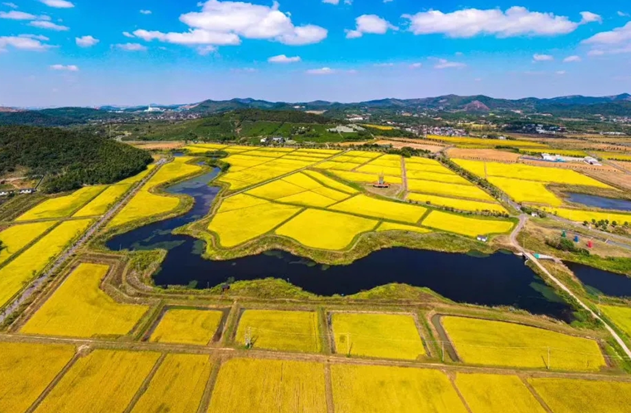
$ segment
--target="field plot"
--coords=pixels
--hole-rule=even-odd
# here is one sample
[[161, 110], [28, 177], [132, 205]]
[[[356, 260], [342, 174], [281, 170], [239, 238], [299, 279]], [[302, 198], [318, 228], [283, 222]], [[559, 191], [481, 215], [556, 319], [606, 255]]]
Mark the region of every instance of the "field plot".
[[202, 355], [178, 354], [168, 354], [156, 372], [149, 385], [134, 407], [132, 413], [162, 412], [167, 413], [180, 413], [197, 412], [212, 366], [208, 356]]
[[424, 228], [413, 226], [387, 222], [383, 222], [377, 229], [377, 232], [392, 231], [401, 231], [414, 232], [424, 234], [431, 233], [432, 231], [426, 228]]
[[0, 343], [0, 412], [24, 412], [37, 398], [74, 355], [76, 349], [71, 345], [12, 343]]
[[422, 412], [445, 413], [463, 413], [467, 412], [451, 383], [448, 377], [438, 370], [374, 366], [358, 366], [339, 364], [331, 365], [331, 376], [335, 413], [417, 413]]
[[545, 148], [548, 146], [537, 142], [518, 140], [506, 140], [488, 139], [465, 137], [457, 137], [435, 136], [428, 135], [426, 139], [454, 144], [458, 146], [467, 147], [495, 148], [497, 146], [510, 146], [518, 148]]
[[35, 275], [40, 273], [45, 267], [61, 253], [70, 242], [86, 230], [92, 222], [91, 220], [64, 221], [63, 222], [8, 264], [0, 270], [0, 307], [4, 306], [9, 300], [23, 288], [25, 283], [29, 282]]
[[517, 179], [494, 177], [489, 177], [489, 181], [507, 194], [514, 200], [517, 202], [524, 202], [536, 204], [543, 204], [553, 206], [560, 206], [563, 201], [559, 198], [551, 191], [546, 188], [546, 184], [542, 182], [528, 181]]
[[247, 413], [256, 412], [295, 413], [327, 413], [324, 367], [321, 363], [307, 362], [250, 359], [232, 359], [225, 362], [221, 367], [213, 392], [208, 413]]
[[246, 333], [250, 332], [253, 339], [253, 347], [272, 350], [311, 352], [319, 352], [321, 348], [318, 325], [317, 313], [304, 311], [245, 310], [241, 316], [235, 339], [237, 344], [241, 345], [245, 343]]
[[312, 209], [308, 209], [303, 212], [286, 223], [276, 230], [276, 234], [291, 238], [308, 247], [329, 250], [342, 250], [348, 247], [357, 236], [363, 233], [373, 230], [377, 226], [378, 221], [346, 214]]
[[129, 191], [133, 184], [116, 184], [110, 186], [85, 206], [72, 216], [77, 217], [87, 217], [105, 214], [111, 206], [115, 204], [127, 191]]
[[493, 197], [478, 187], [471, 184], [464, 185], [432, 181], [428, 180], [408, 179], [408, 191], [451, 197], [470, 199], [475, 200], [495, 202]]
[[475, 237], [479, 235], [487, 235], [507, 233], [513, 228], [514, 223], [510, 221], [504, 221], [478, 218], [474, 218], [451, 214], [439, 211], [433, 211], [423, 220], [422, 225], [431, 228], [454, 233], [471, 237]]
[[80, 189], [69, 195], [61, 197], [49, 199], [43, 202], [26, 212], [15, 220], [17, 221], [27, 221], [44, 219], [65, 218], [70, 216], [79, 209], [89, 202], [104, 190], [107, 186], [102, 185], [98, 186], [91, 186]]
[[631, 162], [631, 154], [627, 154], [612, 152], [596, 152], [595, 155], [601, 158], [609, 160], [615, 160], [625, 162]]
[[145, 352], [134, 352], [103, 350], [95, 350], [87, 356], [79, 359], [52, 390], [35, 411], [39, 412], [72, 413], [81, 412], [100, 413], [123, 412], [159, 358], [159, 353]]
[[546, 411], [523, 383], [517, 376], [484, 374], [475, 374], [457, 373], [455, 383], [473, 413], [545, 413]]
[[575, 380], [556, 378], [533, 378], [528, 381], [554, 413], [627, 413], [631, 404], [631, 383], [608, 381], [597, 381]]
[[456, 159], [471, 159], [487, 161], [512, 162], [516, 162], [523, 155], [511, 152], [492, 149], [472, 149], [452, 148], [447, 151], [449, 158]]
[[626, 222], [631, 223], [631, 214], [627, 214], [614, 212], [579, 210], [564, 208], [554, 208], [548, 210], [560, 217], [568, 219], [573, 221], [580, 222], [596, 220], [597, 221], [604, 220], [608, 220], [611, 222], [616, 221], [620, 226]]
[[35, 223], [15, 225], [5, 229], [0, 232], [0, 240], [5, 248], [0, 251], [0, 264], [6, 261], [49, 229], [57, 222], [44, 222], [42, 223]]
[[452, 208], [463, 211], [487, 211], [501, 213], [508, 213], [508, 211], [498, 203], [490, 203], [460, 199], [414, 193], [408, 193], [408, 200], [424, 203], [434, 206], [440, 206]]
[[605, 315], [611, 319], [614, 323], [617, 326], [625, 333], [631, 338], [631, 308], [626, 307], [614, 306], [600, 306]]
[[83, 263], [78, 266], [40, 309], [32, 316], [22, 328], [21, 332], [25, 334], [34, 334], [77, 337], [110, 336], [121, 336], [129, 333], [147, 310], [148, 306], [124, 304], [118, 303], [100, 289], [101, 282], [109, 270], [109, 266]]
[[221, 321], [223, 314], [221, 311], [186, 309], [168, 309], [165, 313], [151, 336], [150, 341], [157, 342], [187, 344], [202, 345], [206, 345], [211, 341], [217, 330]]
[[415, 360], [426, 354], [424, 347], [413, 317], [408, 315], [372, 314], [346, 313], [333, 313], [332, 318], [332, 328], [334, 333], [336, 350], [338, 354], [352, 355], [391, 359]]
[[[311, 161], [303, 161], [291, 159], [285, 159], [282, 157], [278, 157], [267, 162], [249, 167], [245, 169], [237, 171], [229, 171], [227, 174], [220, 176], [219, 181], [227, 183], [231, 190], [236, 190], [246, 188], [290, 173], [307, 167], [315, 163]], [[261, 157], [256, 157], [250, 156], [250, 158], [257, 159], [266, 159]], [[223, 159], [229, 163], [231, 162], [230, 157]], [[272, 152], [267, 152], [268, 155], [275, 154]], [[248, 156], [251, 152], [246, 153]], [[258, 151], [264, 153], [266, 151]], [[280, 155], [285, 155], [285, 152]]]
[[330, 208], [333, 210], [354, 214], [403, 222], [413, 224], [417, 223], [427, 211], [425, 208], [397, 202], [380, 200], [360, 194], [346, 201], [337, 204]]
[[406, 175], [408, 179], [421, 180], [455, 184], [464, 185], [473, 185], [465, 179], [455, 174], [437, 173], [437, 172], [414, 170], [408, 170]]
[[[361, 183], [373, 183], [379, 181], [380, 174], [371, 174], [352, 172], [339, 171], [335, 170], [332, 170], [329, 172], [347, 181]], [[384, 179], [387, 183], [394, 184], [402, 184], [402, 178], [399, 176], [385, 175]]]
[[323, 185], [332, 189], [347, 193], [348, 194], [354, 194], [359, 191], [354, 188], [350, 187], [331, 178], [319, 172], [307, 170], [305, 170], [304, 173], [309, 176], [313, 178], [323, 184]]
[[338, 161], [338, 158], [336, 158], [335, 161], [326, 161], [314, 166], [315, 168], [325, 170], [351, 171], [359, 166], [357, 165], [359, 164]]
[[[548, 368], [553, 370], [598, 371], [606, 365], [604, 358], [596, 341], [567, 335], [543, 329], [510, 323], [494, 321], [449, 316], [443, 317], [441, 321], [452, 341], [458, 354], [463, 362], [472, 364], [535, 368]], [[550, 354], [548, 367], [548, 350]]]

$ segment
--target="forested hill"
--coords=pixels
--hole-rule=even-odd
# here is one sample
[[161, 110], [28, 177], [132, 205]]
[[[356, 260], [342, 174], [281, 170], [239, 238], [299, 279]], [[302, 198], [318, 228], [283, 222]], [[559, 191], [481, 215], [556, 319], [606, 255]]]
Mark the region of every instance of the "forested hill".
[[54, 128], [45, 128], [22, 126], [0, 126], [0, 175], [10, 172], [19, 167], [27, 168], [30, 175], [46, 175], [43, 187], [44, 192], [59, 192], [75, 189], [87, 184], [106, 184], [113, 183], [141, 172], [153, 160], [148, 152], [114, 141], [84, 133]]

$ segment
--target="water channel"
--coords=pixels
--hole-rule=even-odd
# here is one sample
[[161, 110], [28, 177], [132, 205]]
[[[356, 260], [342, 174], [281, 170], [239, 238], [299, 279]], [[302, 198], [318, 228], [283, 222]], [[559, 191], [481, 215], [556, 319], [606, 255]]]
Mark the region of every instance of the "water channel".
[[614, 297], [631, 297], [631, 278], [624, 275], [614, 273], [602, 270], [581, 264], [569, 262], [563, 262], [576, 276], [584, 284], [586, 289], [593, 294], [600, 295], [602, 294]]
[[572, 202], [581, 204], [589, 207], [610, 210], [627, 211], [631, 211], [631, 200], [610, 198], [592, 195], [577, 193], [568, 193], [568, 200]]
[[202, 258], [204, 242], [185, 235], [172, 235], [174, 229], [199, 219], [206, 215], [219, 189], [207, 184], [218, 175], [216, 171], [182, 182], [167, 189], [169, 193], [190, 195], [196, 200], [193, 208], [184, 215], [151, 224], [112, 238], [106, 245], [112, 250], [127, 249], [134, 250], [164, 248], [169, 251], [155, 278], [156, 285], [194, 285], [198, 288], [214, 287], [232, 278], [238, 281], [260, 279], [271, 277], [281, 278], [309, 292], [324, 296], [352, 294], [390, 283], [401, 283], [428, 288], [454, 301], [491, 306], [512, 306], [537, 314], [544, 314], [567, 321], [572, 321], [571, 308], [515, 255], [501, 252], [485, 257], [468, 254], [451, 254], [431, 251], [396, 248], [380, 250], [347, 266], [327, 266], [281, 251], [270, 251], [266, 253], [227, 261], [213, 261]]

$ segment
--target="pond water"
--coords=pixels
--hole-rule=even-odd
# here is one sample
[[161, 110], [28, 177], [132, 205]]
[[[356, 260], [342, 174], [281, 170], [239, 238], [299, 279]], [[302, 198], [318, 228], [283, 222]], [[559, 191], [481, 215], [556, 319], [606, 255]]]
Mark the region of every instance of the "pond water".
[[615, 297], [631, 297], [631, 278], [623, 275], [606, 271], [576, 263], [568, 262], [563, 263], [573, 272], [585, 286], [588, 291], [597, 295], [602, 294]]
[[427, 287], [453, 301], [491, 306], [511, 306], [529, 311], [535, 314], [544, 314], [567, 321], [572, 321], [571, 308], [515, 255], [504, 253], [497, 253], [487, 257], [400, 248], [383, 249], [345, 266], [327, 266], [281, 251], [274, 251], [227, 261], [213, 261], [202, 258], [204, 242], [185, 235], [173, 235], [172, 231], [176, 228], [199, 219], [206, 215], [219, 189], [206, 184], [218, 175], [215, 171], [170, 187], [167, 191], [176, 194], [186, 194], [195, 198], [195, 204], [189, 212], [179, 217], [151, 224], [112, 238], [106, 245], [112, 250], [127, 249], [134, 250], [164, 248], [168, 253], [160, 269], [154, 277], [156, 285], [194, 285], [198, 288], [214, 287], [232, 278], [236, 280], [251, 280], [272, 277], [284, 279], [306, 291], [325, 296], [337, 294], [348, 295], [390, 283], [403, 283], [420, 287]]
[[623, 211], [631, 211], [631, 201], [629, 200], [609, 198], [592, 195], [576, 193], [568, 193], [569, 201], [585, 205], [591, 207], [603, 209]]

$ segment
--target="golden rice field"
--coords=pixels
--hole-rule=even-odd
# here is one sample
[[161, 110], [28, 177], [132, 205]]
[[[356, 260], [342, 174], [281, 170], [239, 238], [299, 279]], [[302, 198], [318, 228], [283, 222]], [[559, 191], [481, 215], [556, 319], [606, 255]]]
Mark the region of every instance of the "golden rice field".
[[359, 166], [357, 165], [359, 164], [344, 162], [337, 161], [338, 158], [336, 158], [335, 161], [326, 161], [314, 166], [315, 168], [325, 170], [349, 171], [351, 171]]
[[339, 364], [333, 364], [331, 368], [331, 376], [335, 413], [417, 413], [422, 412], [445, 413], [467, 413], [466, 409], [452, 385], [447, 375], [437, 370], [378, 366], [363, 366]]
[[109, 209], [113, 205], [127, 193], [134, 184], [119, 184], [121, 183], [110, 186], [85, 206], [72, 216], [77, 217], [85, 217], [101, 215], [105, 214]]
[[406, 158], [405, 160], [406, 170], [411, 171], [424, 171], [451, 174], [455, 173], [437, 161], [429, 159], [427, 159], [427, 162], [418, 162], [416, 158]]
[[367, 164], [371, 159], [366, 157], [358, 156], [357, 155], [353, 156], [348, 153], [346, 153], [331, 160], [334, 162], [342, 163], [353, 164], [357, 167], [364, 164]]
[[450, 197], [463, 198], [475, 200], [495, 202], [493, 197], [478, 187], [470, 184], [466, 185], [446, 183], [427, 180], [408, 179], [408, 190], [412, 192], [416, 192]]
[[518, 179], [494, 177], [489, 177], [489, 182], [496, 186], [501, 190], [507, 194], [514, 200], [521, 203], [543, 204], [553, 206], [560, 206], [564, 202], [551, 191], [546, 188], [546, 182], [527, 181]]
[[361, 126], [363, 126], [375, 129], [387, 131], [393, 130], [395, 128], [388, 126], [377, 125], [371, 124], [365, 124]]
[[339, 354], [380, 358], [391, 359], [415, 360], [426, 355], [424, 347], [413, 317], [408, 315], [347, 313], [333, 313], [332, 318], [332, 327], [334, 334], [336, 352]]
[[142, 395], [131, 411], [133, 413], [159, 412], [182, 413], [197, 412], [211, 371], [212, 365], [207, 355], [176, 354], [168, 354], [151, 380], [147, 389]]
[[73, 271], [63, 283], [43, 305], [26, 323], [21, 329], [21, 333], [28, 334], [77, 337], [122, 336], [130, 332], [146, 312], [149, 307], [141, 305], [122, 304], [115, 301], [110, 296], [100, 289], [100, 285], [109, 270], [109, 266], [93, 264], [82, 263]]
[[35, 411], [39, 413], [49, 412], [62, 413], [90, 412], [97, 413], [123, 412], [128, 405], [159, 358], [160, 354], [151, 352], [136, 352], [105, 350], [95, 350], [87, 356], [80, 358], [61, 379]]
[[[607, 365], [596, 341], [555, 332], [543, 329], [511, 323], [460, 317], [449, 316], [440, 319], [450, 338], [460, 358], [464, 363], [510, 367], [539, 368], [543, 369], [577, 371], [598, 371]], [[548, 350], [550, 355], [548, 367]]]
[[612, 320], [615, 325], [630, 337], [631, 337], [631, 308], [626, 307], [614, 306], [610, 306], [602, 305], [600, 307], [602, 311], [608, 318]]
[[506, 146], [530, 148], [546, 148], [547, 145], [531, 141], [515, 140], [481, 139], [483, 138], [454, 137], [438, 136], [428, 135], [427, 139], [437, 141], [458, 145], [492, 147], [501, 146]]
[[455, 383], [470, 408], [473, 413], [545, 413], [546, 411], [532, 394], [519, 377], [508, 375], [480, 374], [457, 373]]
[[293, 413], [301, 412], [308, 413], [327, 413], [324, 365], [320, 363], [242, 358], [228, 360], [222, 364], [212, 395], [208, 413], [245, 413], [260, 412]]
[[[237, 171], [229, 170], [226, 174], [219, 177], [218, 180], [227, 184], [231, 190], [236, 190], [246, 188], [290, 173], [307, 167], [315, 163], [314, 162], [286, 159], [279, 157], [268, 162], [254, 165], [253, 163], [248, 168]], [[232, 164], [231, 156], [223, 160]], [[250, 156], [250, 158], [261, 160], [266, 158]], [[273, 152], [268, 152], [268, 154], [273, 154]]]
[[337, 181], [319, 172], [307, 170], [305, 170], [304, 173], [309, 176], [313, 178], [321, 183], [325, 186], [338, 191], [344, 192], [348, 194], [354, 194], [359, 191], [355, 189]]
[[[380, 174], [369, 174], [353, 172], [348, 172], [342, 171], [332, 170], [329, 172], [346, 181], [360, 183], [373, 183], [379, 181]], [[402, 185], [402, 178], [399, 176], [385, 175], [384, 179], [387, 183], [394, 184]]]
[[400, 167], [395, 167], [375, 165], [367, 164], [356, 169], [357, 172], [370, 174], [377, 175], [382, 175], [380, 174], [391, 176], [400, 176], [402, 172]]
[[458, 175], [454, 174], [439, 173], [424, 171], [408, 171], [406, 175], [409, 180], [435, 181], [435, 182], [456, 184], [463, 185], [468, 185], [473, 186], [470, 182]]
[[434, 210], [423, 220], [422, 225], [430, 228], [472, 237], [476, 237], [479, 235], [487, 235], [508, 233], [515, 225], [512, 221], [467, 217]]
[[32, 242], [58, 222], [52, 222], [30, 223], [28, 224], [14, 225], [5, 229], [0, 232], [0, 240], [5, 249], [0, 250], [0, 265], [6, 261]]
[[310, 352], [315, 353], [321, 351], [320, 335], [318, 324], [318, 316], [316, 312], [304, 311], [247, 310], [246, 310], [245, 310], [240, 318], [235, 340], [238, 345], [244, 345], [246, 333], [250, 332], [253, 340], [253, 348], [286, 351]]
[[235, 210], [242, 209], [264, 204], [268, 204], [269, 202], [265, 200], [241, 193], [228, 198], [224, 198], [218, 210], [219, 213], [227, 212]]
[[401, 231], [414, 232], [424, 234], [431, 233], [432, 231], [426, 228], [417, 227], [417, 226], [406, 225], [388, 222], [384, 222], [377, 227], [377, 232], [392, 231]]
[[439, 206], [453, 208], [463, 211], [488, 211], [500, 213], [509, 213], [504, 207], [497, 203], [489, 203], [462, 199], [450, 198], [432, 195], [428, 195], [416, 193], [408, 193], [408, 200], [416, 202], [426, 203], [432, 206]]
[[89, 227], [92, 222], [91, 220], [64, 221], [43, 237], [32, 246], [4, 267], [0, 269], [0, 307], [4, 306], [15, 295], [24, 288], [25, 284], [29, 282], [60, 254], [67, 247], [70, 242], [84, 232]]
[[150, 341], [155, 342], [200, 345], [207, 345], [216, 333], [223, 316], [221, 311], [194, 309], [180, 309], [174, 308], [167, 310], [161, 319], [158, 325], [151, 335]]
[[377, 218], [385, 219], [412, 224], [416, 224], [426, 213], [428, 209], [421, 207], [397, 202], [380, 200], [361, 194], [333, 206], [330, 209], [337, 211]]
[[306, 174], [301, 173], [297, 173], [280, 180], [275, 181], [248, 191], [247, 194], [272, 200], [283, 203], [324, 208], [349, 197], [347, 193], [338, 191], [324, 186]]
[[374, 159], [382, 156], [382, 153], [378, 152], [355, 151], [354, 151], [349, 151], [345, 153], [345, 156], [357, 157], [369, 159]]
[[52, 381], [55, 377], [70, 360], [74, 356], [75, 350], [74, 346], [53, 344], [7, 343], [2, 342], [0, 346], [0, 412], [25, 412], [29, 407]]
[[357, 236], [363, 233], [371, 231], [377, 226], [379, 221], [346, 214], [312, 209], [307, 209], [274, 231], [279, 235], [289, 237], [308, 247], [329, 250], [342, 250], [347, 248]]
[[631, 214], [627, 214], [614, 212], [579, 210], [564, 208], [553, 208], [547, 210], [562, 218], [578, 222], [582, 222], [586, 221], [591, 222], [593, 218], [597, 221], [604, 220], [608, 220], [611, 222], [616, 221], [620, 226], [626, 222], [631, 223]]
[[603, 381], [573, 380], [560, 378], [532, 378], [528, 381], [551, 409], [555, 413], [627, 413], [631, 404], [631, 383], [627, 382]]
[[631, 160], [631, 156], [630, 154], [626, 154], [613, 152], [597, 152], [594, 154], [600, 158], [601, 158], [609, 160], [619, 160], [625, 162], [630, 162]]
[[70, 217], [76, 211], [81, 208], [107, 188], [103, 185], [97, 186], [90, 186], [82, 188], [69, 195], [55, 198], [48, 199], [29, 210], [16, 219], [16, 221], [28, 221], [46, 219], [63, 218]]
[[581, 158], [587, 156], [586, 152], [578, 150], [574, 150], [546, 148], [541, 149], [535, 148], [523, 148], [520, 152], [533, 153], [547, 153], [553, 155], [559, 155], [571, 157], [576, 157]]

